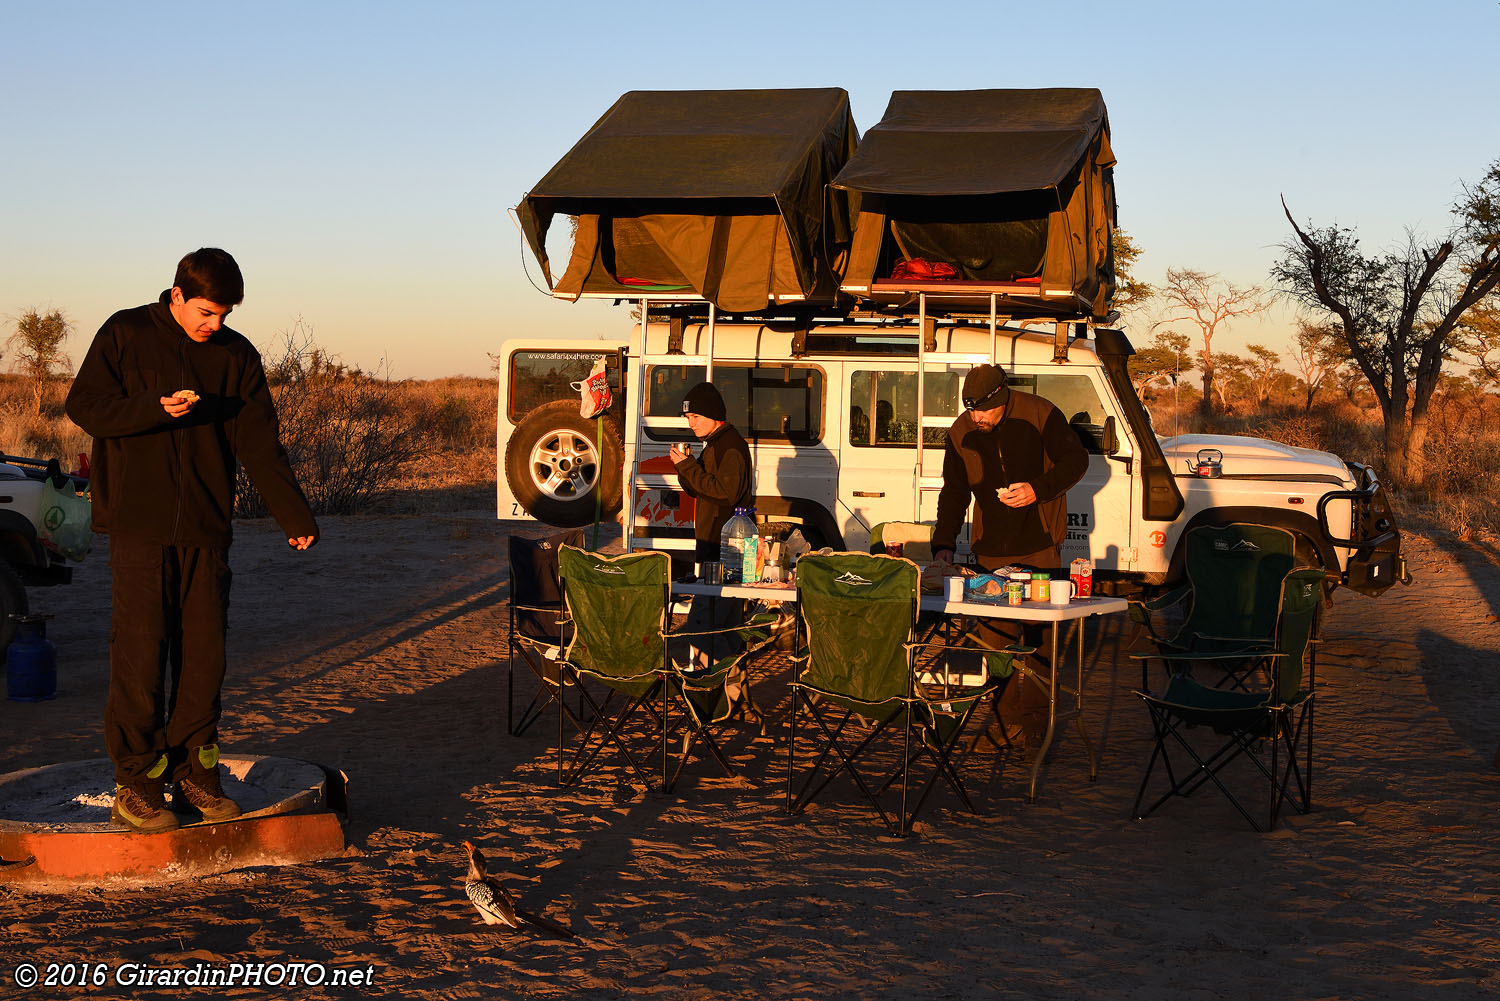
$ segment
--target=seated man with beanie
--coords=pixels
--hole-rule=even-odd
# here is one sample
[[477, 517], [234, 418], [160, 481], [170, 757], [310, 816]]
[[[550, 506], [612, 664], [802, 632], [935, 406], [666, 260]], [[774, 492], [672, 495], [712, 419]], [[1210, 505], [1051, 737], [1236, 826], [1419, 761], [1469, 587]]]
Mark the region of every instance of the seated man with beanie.
[[[688, 391], [681, 406], [691, 432], [704, 443], [701, 456], [696, 458], [686, 443], [673, 444], [670, 453], [683, 492], [695, 499], [694, 533], [697, 562], [720, 560], [720, 533], [736, 507], [753, 505], [754, 497], [752, 467], [748, 446], [742, 435], [728, 422], [723, 397], [713, 385], [703, 381]], [[692, 600], [690, 615], [682, 630], [689, 632], [700, 632], [742, 621], [743, 600], [721, 598], [715, 602]], [[702, 663], [712, 659], [694, 645], [690, 657]], [[708, 605], [716, 606], [711, 617]]]
[[[1005, 371], [997, 365], [984, 364], [971, 369], [964, 381], [961, 397], [965, 410], [949, 428], [945, 443], [943, 478], [932, 545], [935, 560], [950, 562], [972, 497], [973, 505], [971, 548], [981, 568], [988, 572], [1007, 565], [1052, 571], [1062, 566], [1061, 549], [1067, 530], [1066, 492], [1081, 479], [1088, 467], [1089, 456], [1062, 413], [1044, 398], [1008, 388]], [[1021, 724], [1029, 741], [1045, 723], [1046, 706], [1036, 707], [1033, 686], [1010, 685], [1002, 697], [1002, 713]], [[1021, 636], [1015, 624], [983, 619], [979, 634], [984, 645], [1000, 648]]]

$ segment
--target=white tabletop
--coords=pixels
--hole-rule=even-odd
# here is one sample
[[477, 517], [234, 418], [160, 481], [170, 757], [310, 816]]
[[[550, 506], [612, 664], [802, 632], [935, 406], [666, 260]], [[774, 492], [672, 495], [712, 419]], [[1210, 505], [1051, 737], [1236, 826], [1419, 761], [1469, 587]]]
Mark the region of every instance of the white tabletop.
[[[1096, 615], [1124, 612], [1129, 607], [1126, 599], [1100, 596], [1073, 599], [1067, 604], [1027, 601], [1017, 607], [1004, 602], [950, 601], [940, 594], [920, 596], [921, 611], [1021, 621], [1048, 622], [1070, 621]], [[671, 586], [673, 594], [698, 595], [771, 601], [796, 602], [799, 597], [795, 588], [782, 585], [717, 585], [694, 582], [673, 582]]]
[[1128, 600], [1121, 598], [1099, 596], [1073, 599], [1065, 604], [1053, 604], [1048, 602], [1026, 601], [1019, 605], [1011, 605], [1005, 602], [951, 601], [942, 595], [923, 595], [919, 601], [922, 611], [939, 612], [946, 614], [1008, 619], [1018, 621], [1047, 622], [1069, 621], [1096, 615], [1123, 612], [1129, 608]]
[[672, 594], [703, 595], [713, 597], [741, 598], [755, 600], [782, 601], [794, 602], [798, 599], [795, 587], [784, 585], [718, 585], [695, 582], [673, 582], [671, 586]]

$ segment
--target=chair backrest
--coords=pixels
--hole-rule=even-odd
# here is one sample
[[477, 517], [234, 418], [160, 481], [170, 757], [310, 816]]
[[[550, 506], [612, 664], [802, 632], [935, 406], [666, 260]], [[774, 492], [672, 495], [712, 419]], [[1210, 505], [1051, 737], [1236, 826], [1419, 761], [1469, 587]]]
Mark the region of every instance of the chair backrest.
[[910, 682], [906, 644], [911, 638], [919, 596], [919, 575], [916, 566], [908, 560], [879, 555], [846, 553], [804, 556], [797, 565], [798, 598], [807, 633], [809, 659], [800, 679], [811, 687], [868, 703], [878, 703], [909, 696]]
[[1274, 697], [1283, 702], [1293, 699], [1301, 688], [1302, 670], [1308, 645], [1314, 635], [1325, 572], [1320, 568], [1302, 567], [1287, 574], [1282, 583], [1277, 626], [1277, 651], [1280, 655], [1273, 668]]
[[904, 558], [930, 563], [932, 557], [931, 542], [934, 530], [934, 525], [911, 522], [892, 521], [877, 523], [870, 533], [870, 553], [875, 554], [887, 553], [887, 545], [901, 545]]
[[[511, 589], [510, 598], [515, 614], [515, 628], [518, 633], [536, 639], [550, 639], [555, 643], [559, 634], [559, 621], [562, 604], [557, 555], [562, 545], [583, 547], [584, 533], [580, 528], [537, 540], [512, 534], [508, 539], [508, 550]], [[556, 607], [559, 611], [535, 610]]]
[[1274, 643], [1282, 581], [1295, 566], [1293, 535], [1283, 529], [1239, 523], [1222, 526], [1201, 526], [1188, 532], [1185, 545], [1186, 570], [1192, 590], [1192, 607], [1178, 636], [1237, 641]]
[[608, 556], [565, 545], [559, 550], [559, 566], [564, 600], [574, 627], [563, 654], [575, 666], [605, 677], [637, 678], [665, 668], [670, 562], [668, 554], [654, 551]]

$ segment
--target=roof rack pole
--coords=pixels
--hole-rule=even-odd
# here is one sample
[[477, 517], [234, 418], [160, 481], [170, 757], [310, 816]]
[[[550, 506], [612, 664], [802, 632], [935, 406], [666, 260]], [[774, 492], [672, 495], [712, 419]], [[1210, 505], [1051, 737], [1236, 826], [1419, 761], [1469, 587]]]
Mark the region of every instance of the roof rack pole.
[[708, 305], [707, 343], [705, 381], [712, 383], [714, 372], [714, 356], [716, 325], [716, 306], [710, 301]]
[[913, 473], [913, 504], [911, 520], [915, 522], [919, 520], [922, 478], [925, 471], [925, 431], [924, 427], [925, 401], [925, 364], [927, 321], [927, 295], [924, 291], [919, 293], [918, 356], [917, 389], [917, 411], [915, 424], [917, 433], [916, 448], [916, 461]]
[[990, 364], [997, 364], [997, 308], [998, 296], [993, 291], [990, 295], [990, 318], [989, 322], [990, 334]]
[[[625, 463], [621, 474], [625, 476], [623, 548], [626, 553], [634, 551], [635, 512], [637, 508], [636, 471], [638, 467], [638, 456], [642, 434], [647, 387], [642, 380], [631, 380], [635, 385], [636, 404], [631, 410], [632, 431], [627, 436]], [[640, 352], [644, 357], [648, 352], [649, 297], [644, 296], [639, 300]], [[602, 489], [603, 469], [599, 468], [596, 478], [596, 489]], [[597, 444], [602, 467], [603, 447], [602, 442]], [[622, 370], [620, 379], [625, 382], [626, 372]], [[631, 394], [627, 388], [627, 402]]]

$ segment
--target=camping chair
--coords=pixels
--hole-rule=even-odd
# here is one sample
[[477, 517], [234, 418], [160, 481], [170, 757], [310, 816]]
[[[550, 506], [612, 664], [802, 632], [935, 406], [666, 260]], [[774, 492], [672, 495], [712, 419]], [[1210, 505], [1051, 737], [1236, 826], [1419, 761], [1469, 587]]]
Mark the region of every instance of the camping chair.
[[[735, 773], [713, 736], [712, 727], [733, 715], [742, 692], [735, 673], [745, 652], [730, 654], [703, 671], [673, 665], [666, 650], [670, 631], [670, 557], [663, 552], [644, 552], [611, 557], [564, 545], [558, 556], [569, 638], [559, 661], [557, 702], [570, 684], [577, 689], [581, 706], [593, 714], [587, 724], [568, 713], [559, 714], [559, 785], [571, 785], [582, 779], [604, 748], [612, 746], [649, 787], [653, 784], [643, 765], [659, 737], [661, 744], [663, 787], [670, 792], [695, 746], [700, 740], [730, 776]], [[679, 699], [687, 709], [688, 730], [676, 772], [667, 777], [670, 703]], [[581, 732], [580, 745], [565, 768], [563, 715], [570, 717]], [[763, 639], [764, 619], [757, 618], [744, 625], [710, 632], [739, 632], [748, 644]], [[643, 715], [649, 717], [653, 747], [642, 747], [642, 733], [634, 722]], [[606, 691], [603, 700], [595, 699], [582, 682], [586, 679], [601, 684]], [[654, 700], [662, 696], [660, 711]]]
[[[847, 773], [887, 827], [897, 837], [907, 834], [940, 775], [971, 812], [977, 812], [960, 779], [954, 753], [976, 705], [995, 691], [988, 677], [978, 678], [972, 687], [956, 683], [924, 684], [917, 681], [917, 650], [937, 645], [913, 643], [919, 595], [917, 567], [910, 561], [887, 556], [848, 553], [805, 556], [798, 564], [799, 613], [805, 632], [805, 648], [795, 659], [786, 811], [797, 815], [838, 775]], [[799, 790], [794, 791], [797, 770], [797, 722], [803, 710], [813, 719], [816, 755]], [[861, 769], [877, 768], [883, 738], [900, 747], [893, 766], [886, 751], [887, 778], [876, 784]], [[909, 810], [913, 768], [926, 756], [934, 765]], [[893, 819], [880, 798], [899, 781], [900, 795]]]
[[[507, 732], [518, 737], [544, 712], [559, 689], [556, 661], [560, 653], [562, 602], [558, 573], [558, 550], [561, 545], [583, 546], [583, 530], [575, 529], [548, 538], [532, 539], [512, 534], [508, 539], [510, 588], [508, 641], [509, 669], [507, 684]], [[540, 688], [520, 715], [519, 722], [514, 718], [515, 672], [518, 657], [541, 681]]]
[[[1222, 526], [1201, 526], [1188, 531], [1184, 546], [1187, 583], [1151, 601], [1131, 601], [1130, 618], [1148, 630], [1158, 653], [1132, 655], [1142, 661], [1142, 689], [1149, 689], [1146, 671], [1148, 661], [1168, 655], [1180, 664], [1187, 654], [1205, 654], [1233, 687], [1244, 690], [1258, 669], [1265, 667], [1276, 640], [1277, 612], [1281, 583], [1295, 563], [1293, 535], [1284, 529], [1236, 523]], [[1151, 613], [1170, 609], [1187, 599], [1187, 617], [1169, 634], [1158, 630]]]
[[[1316, 664], [1313, 643], [1324, 576], [1320, 568], [1298, 568], [1283, 577], [1276, 608], [1275, 647], [1266, 657], [1270, 665], [1270, 686], [1261, 692], [1207, 687], [1185, 674], [1174, 673], [1161, 696], [1144, 690], [1136, 692], [1151, 713], [1154, 735], [1153, 749], [1133, 809], [1134, 818], [1143, 819], [1174, 795], [1185, 797], [1211, 781], [1257, 831], [1275, 827], [1283, 801], [1305, 814], [1311, 809], [1312, 721]], [[1249, 759], [1269, 782], [1268, 824], [1263, 828], [1220, 777], [1225, 767], [1241, 757]], [[1143, 811], [1140, 806], [1158, 761], [1163, 764], [1171, 788]], [[1196, 748], [1185, 731], [1204, 726], [1226, 742], [1205, 755]], [[1194, 764], [1180, 776], [1172, 764], [1171, 747], [1184, 751]], [[1165, 660], [1187, 662], [1203, 655], [1183, 655]], [[1294, 798], [1288, 784], [1294, 781], [1297, 794]], [[1269, 764], [1263, 750], [1269, 744]], [[1298, 750], [1305, 734], [1305, 748]]]
[[[565, 643], [558, 663], [556, 702], [564, 706], [567, 689], [573, 686], [591, 718], [579, 728], [582, 736], [568, 766], [564, 765], [564, 715], [558, 714], [558, 784], [573, 785], [583, 777], [603, 749], [612, 746], [649, 788], [653, 782], [642, 765], [651, 748], [638, 755], [641, 733], [628, 730], [642, 710], [651, 717], [652, 745], [663, 735], [662, 718], [652, 704], [668, 671], [667, 634], [669, 619], [670, 557], [664, 552], [641, 552], [609, 557], [564, 544], [558, 553], [564, 613]], [[596, 699], [584, 684], [585, 680], [596, 682], [606, 690], [603, 699]]]

